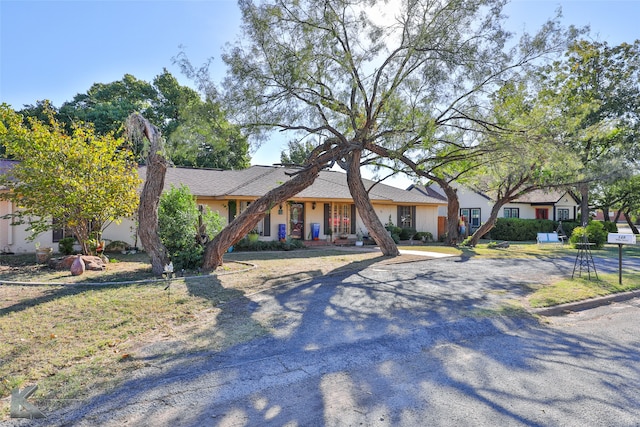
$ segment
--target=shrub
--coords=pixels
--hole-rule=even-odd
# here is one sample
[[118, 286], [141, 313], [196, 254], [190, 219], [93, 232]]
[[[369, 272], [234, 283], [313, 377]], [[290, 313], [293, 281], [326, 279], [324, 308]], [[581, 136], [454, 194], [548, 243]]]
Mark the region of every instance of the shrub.
[[587, 228], [579, 226], [574, 228], [569, 241], [573, 247], [577, 247], [578, 243], [582, 242], [585, 234], [589, 243], [594, 243], [594, 249], [601, 249], [607, 241], [607, 232], [602, 222], [600, 221], [592, 221], [585, 227]]
[[304, 242], [297, 239], [288, 239], [283, 242], [272, 240], [274, 241], [261, 241], [251, 242], [247, 239], [243, 239], [234, 245], [234, 250], [241, 251], [265, 251], [288, 250], [305, 248]]
[[74, 237], [65, 237], [61, 239], [60, 239], [58, 243], [59, 251], [61, 254], [66, 255], [71, 255], [75, 253], [74, 247], [75, 239]]
[[472, 236], [468, 236], [461, 242], [460, 246], [470, 246], [470, 244], [472, 240]]
[[[204, 249], [201, 243], [211, 238], [222, 229], [223, 219], [218, 214], [206, 209], [199, 211], [195, 199], [185, 185], [178, 188], [172, 188], [161, 196], [158, 211], [159, 231], [160, 239], [165, 246], [176, 269], [193, 269], [199, 267], [202, 263]], [[199, 221], [204, 225], [204, 230], [199, 230]]]
[[[517, 241], [535, 241], [538, 232], [543, 232], [547, 233], [556, 231], [560, 222], [549, 220], [522, 219], [518, 218], [498, 218], [495, 227], [490, 231], [491, 238], [496, 240]], [[563, 220], [562, 225], [563, 229], [567, 236], [571, 236], [572, 230], [580, 224]]]
[[433, 241], [433, 237], [432, 233], [428, 232], [417, 232], [413, 237], [414, 240], [420, 240], [425, 242], [429, 242]]
[[605, 231], [607, 231], [607, 233], [617, 233], [618, 231], [618, 229], [616, 223], [611, 221], [603, 221], [602, 223], [604, 227]]
[[411, 240], [416, 233], [416, 229], [407, 228], [401, 228], [399, 233], [398, 233], [400, 240]]

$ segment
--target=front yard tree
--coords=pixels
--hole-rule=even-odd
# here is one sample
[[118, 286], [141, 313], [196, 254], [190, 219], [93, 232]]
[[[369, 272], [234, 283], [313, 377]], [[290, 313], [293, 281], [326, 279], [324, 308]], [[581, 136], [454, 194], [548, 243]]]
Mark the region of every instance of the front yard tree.
[[398, 255], [398, 250], [374, 210], [364, 187], [358, 184], [361, 166], [371, 161], [370, 153], [380, 146], [393, 160], [404, 156], [429, 157], [447, 145], [443, 137], [454, 129], [470, 127], [469, 123], [479, 116], [483, 99], [492, 86], [509, 78], [511, 71], [557, 46], [559, 32], [554, 22], [549, 22], [536, 37], [525, 37], [510, 50], [506, 48], [510, 35], [501, 28], [503, 0], [413, 1], [331, 0], [327, 1], [305, 0], [293, 3], [282, 0], [255, 3], [250, 0], [240, 0], [244, 33], [242, 39], [222, 57], [231, 69], [224, 83], [229, 106], [236, 108], [238, 121], [260, 137], [273, 129], [298, 134], [298, 139], [334, 139], [337, 147], [346, 154], [337, 160], [348, 173], [352, 195], [366, 227], [385, 255]]
[[136, 189], [140, 182], [130, 151], [122, 150], [123, 141], [110, 135], [97, 136], [92, 126], [80, 123], [73, 126], [71, 133], [67, 133], [61, 124], [51, 117], [47, 124], [31, 118], [24, 124], [22, 118], [4, 103], [1, 107], [0, 136], [9, 156], [18, 161], [8, 176], [4, 176], [1, 184], [11, 190], [0, 195], [21, 207], [14, 218], [18, 222], [28, 222], [32, 238], [47, 230], [62, 227], [70, 229], [82, 247], [83, 253], [89, 253], [89, 240], [94, 231], [99, 239], [106, 225], [134, 214], [138, 204]]
[[149, 148], [145, 162], [147, 166], [144, 184], [140, 195], [138, 211], [138, 234], [143, 245], [151, 260], [153, 275], [161, 276], [170, 259], [169, 254], [160, 237], [159, 228], [158, 208], [165, 181], [168, 163], [164, 154], [164, 140], [159, 129], [140, 114], [134, 113], [127, 118], [126, 125], [127, 139], [135, 145], [144, 145], [143, 141], [147, 140]]
[[588, 222], [589, 203], [588, 198], [590, 183], [597, 181], [614, 181], [626, 169], [631, 169], [630, 162], [638, 157], [637, 141], [640, 129], [640, 39], [632, 44], [624, 43], [618, 46], [610, 46], [605, 42], [594, 42], [583, 40], [571, 44], [564, 60], [556, 62], [545, 69], [543, 75], [546, 79], [542, 99], [547, 103], [549, 116], [555, 118], [565, 129], [561, 139], [566, 146], [577, 154], [583, 166], [578, 187], [581, 195], [581, 211], [583, 226]]
[[466, 179], [465, 184], [478, 192], [490, 195], [494, 202], [488, 218], [473, 234], [468, 242], [471, 247], [477, 245], [478, 241], [494, 227], [500, 211], [504, 205], [535, 190], [545, 189], [570, 183], [581, 166], [574, 154], [558, 143], [553, 126], [546, 124], [546, 110], [536, 103], [535, 96], [529, 93], [524, 82], [511, 82], [506, 84], [492, 96], [490, 121], [495, 125], [496, 131], [484, 133], [481, 143], [485, 148], [485, 153], [480, 159], [479, 164]]

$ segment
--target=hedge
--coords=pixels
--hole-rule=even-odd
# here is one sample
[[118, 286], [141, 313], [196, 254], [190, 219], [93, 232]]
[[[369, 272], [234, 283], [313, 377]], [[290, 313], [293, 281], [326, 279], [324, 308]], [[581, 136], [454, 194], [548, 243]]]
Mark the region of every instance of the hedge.
[[[489, 233], [487, 237], [493, 240], [522, 241], [535, 241], [539, 232], [543, 232], [547, 233], [556, 231], [559, 225], [559, 221], [513, 218], [498, 218], [495, 226]], [[562, 226], [563, 230], [567, 236], [571, 236], [573, 229], [581, 224], [571, 221], [563, 221]]]

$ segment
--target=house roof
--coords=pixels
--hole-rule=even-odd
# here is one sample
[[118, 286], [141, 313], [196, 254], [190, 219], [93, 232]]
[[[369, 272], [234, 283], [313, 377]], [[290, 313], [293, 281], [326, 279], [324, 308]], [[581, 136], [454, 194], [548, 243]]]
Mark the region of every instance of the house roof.
[[406, 190], [416, 194], [420, 194], [425, 197], [436, 199], [442, 201], [443, 203], [447, 203], [447, 198], [429, 186], [418, 186], [413, 184]]
[[[575, 196], [568, 190], [541, 189], [539, 190], [535, 190], [521, 196], [510, 202], [513, 203], [518, 203], [536, 205], [543, 205], [556, 204], [566, 195], [572, 198], [574, 202], [578, 202]], [[431, 186], [411, 188], [413, 187], [408, 188], [413, 191], [428, 191], [432, 193], [438, 194], [446, 200], [446, 196], [441, 194]], [[484, 193], [475, 189], [467, 187], [463, 187], [491, 201], [495, 201], [495, 195]], [[458, 188], [463, 188], [461, 184], [452, 183]]]
[[[167, 169], [165, 179], [165, 189], [186, 185], [194, 196], [227, 199], [232, 197], [243, 198], [253, 198], [261, 196], [292, 178], [286, 173], [293, 173], [300, 168], [279, 166], [253, 166], [247, 169], [237, 170], [198, 169], [172, 167]], [[345, 173], [334, 171], [322, 170], [313, 184], [297, 194], [295, 198], [312, 199], [353, 200], [348, 187]], [[427, 204], [446, 204], [446, 200], [436, 195], [427, 195], [423, 193], [412, 192], [369, 180], [363, 179], [364, 186], [369, 192], [370, 199], [374, 202], [382, 203]], [[146, 167], [139, 167], [139, 174], [143, 179], [146, 175]]]
[[[561, 200], [564, 195], [568, 193], [566, 190], [535, 190], [523, 195], [512, 201], [512, 203], [542, 204], [553, 204], [557, 203]], [[574, 197], [570, 195], [572, 198]]]

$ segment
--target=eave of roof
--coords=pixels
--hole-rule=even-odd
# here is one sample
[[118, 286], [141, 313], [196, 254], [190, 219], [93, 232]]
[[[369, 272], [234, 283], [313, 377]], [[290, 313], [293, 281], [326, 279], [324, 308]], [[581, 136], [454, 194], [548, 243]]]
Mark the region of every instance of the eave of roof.
[[[236, 198], [255, 198], [263, 195], [290, 179], [299, 168], [272, 166], [256, 166], [242, 170], [230, 170], [175, 168], [168, 168], [165, 179], [165, 189], [182, 185], [189, 187], [192, 194], [199, 197], [207, 197], [219, 199]], [[351, 201], [352, 199], [346, 180], [346, 174], [335, 171], [321, 171], [313, 184], [297, 194], [294, 198], [315, 200], [322, 199]], [[415, 193], [369, 180], [363, 179], [364, 186], [369, 192], [369, 196], [372, 202], [383, 203], [419, 204], [421, 205], [446, 204], [446, 199]], [[139, 167], [139, 173], [143, 180], [146, 175], [146, 167]]]

